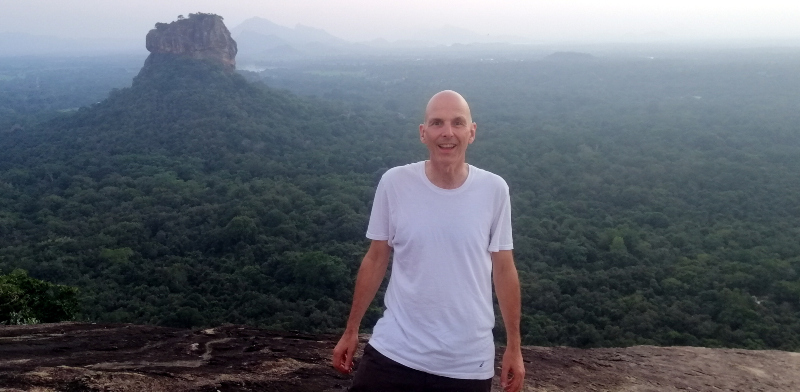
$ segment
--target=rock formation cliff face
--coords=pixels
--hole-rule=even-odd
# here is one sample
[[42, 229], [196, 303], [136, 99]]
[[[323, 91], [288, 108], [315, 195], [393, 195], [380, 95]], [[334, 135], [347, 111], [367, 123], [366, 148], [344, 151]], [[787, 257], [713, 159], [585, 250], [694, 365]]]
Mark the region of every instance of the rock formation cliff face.
[[167, 57], [174, 56], [204, 60], [220, 63], [229, 71], [235, 70], [235, 58], [237, 51], [237, 46], [223, 22], [222, 17], [212, 14], [197, 13], [199, 14], [189, 14], [189, 18], [181, 18], [171, 23], [157, 23], [155, 29], [150, 30], [146, 37], [146, 49], [151, 52], [145, 63], [145, 69]]

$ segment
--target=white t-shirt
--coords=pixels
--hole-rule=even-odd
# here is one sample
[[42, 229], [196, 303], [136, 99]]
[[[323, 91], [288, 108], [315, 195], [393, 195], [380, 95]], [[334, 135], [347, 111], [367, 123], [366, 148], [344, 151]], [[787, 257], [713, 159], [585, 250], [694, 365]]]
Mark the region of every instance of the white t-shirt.
[[383, 176], [377, 188], [366, 237], [373, 240], [387, 240], [394, 252], [390, 281], [384, 299], [386, 310], [374, 328], [370, 344], [383, 355], [405, 366], [432, 374], [461, 379], [488, 379], [494, 375], [494, 345], [492, 333], [494, 318], [492, 299], [492, 265], [490, 252], [513, 249], [508, 187], [503, 178], [470, 165], [467, 180], [459, 188], [450, 190], [437, 187], [425, 176], [425, 161], [389, 169]]

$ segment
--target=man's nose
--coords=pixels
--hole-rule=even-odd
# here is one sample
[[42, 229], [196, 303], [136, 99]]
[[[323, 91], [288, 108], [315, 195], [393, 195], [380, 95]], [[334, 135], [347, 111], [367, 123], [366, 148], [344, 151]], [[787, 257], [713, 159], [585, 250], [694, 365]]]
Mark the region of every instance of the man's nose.
[[446, 136], [453, 136], [453, 128], [452, 124], [446, 123], [443, 130], [443, 135]]

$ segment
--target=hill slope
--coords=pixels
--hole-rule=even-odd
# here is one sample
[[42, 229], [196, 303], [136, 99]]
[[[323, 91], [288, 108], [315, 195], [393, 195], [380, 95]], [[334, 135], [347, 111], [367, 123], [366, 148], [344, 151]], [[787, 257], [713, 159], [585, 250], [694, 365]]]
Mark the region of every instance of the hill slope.
[[107, 100], [51, 122], [33, 131], [6, 134], [0, 141], [0, 169], [3, 211], [0, 215], [0, 269], [23, 268], [40, 278], [81, 287], [85, 317], [95, 320], [126, 321], [190, 326], [223, 322], [251, 322], [288, 328], [324, 330], [337, 327], [349, 304], [350, 279], [364, 245], [363, 232], [376, 173], [408, 159], [407, 150], [393, 148], [405, 142], [395, 125], [373, 129], [376, 120], [331, 104], [311, 101], [253, 84], [215, 64], [176, 57], [143, 71], [129, 88], [113, 92]]
[[[798, 77], [792, 62], [768, 70], [775, 78], [751, 78], [761, 66], [729, 69], [687, 63], [629, 62], [618, 64], [600, 60], [587, 62], [458, 63], [458, 67], [420, 62], [379, 65], [391, 78], [382, 80], [372, 73], [323, 69], [303, 74], [334, 79], [337, 85], [365, 91], [368, 101], [397, 100], [392, 108], [415, 107], [431, 88], [462, 87], [481, 117], [478, 142], [470, 149], [470, 162], [504, 176], [510, 183], [514, 213], [515, 254], [523, 283], [523, 337], [525, 344], [597, 347], [650, 344], [796, 349], [800, 346], [800, 248], [798, 244], [800, 177], [800, 137], [795, 128]], [[171, 59], [155, 72], [144, 72], [130, 89], [115, 91], [108, 100], [33, 130], [4, 133], [0, 139], [0, 271], [23, 267], [36, 278], [81, 287], [82, 319], [180, 326], [209, 326], [228, 322], [307, 331], [333, 331], [344, 325], [353, 275], [366, 244], [363, 235], [374, 185], [384, 168], [422, 158], [424, 151], [415, 138], [414, 112], [390, 113], [353, 104], [326, 103], [247, 83], [241, 77], [206, 63]], [[366, 328], [380, 315], [379, 298], [367, 314]], [[703, 79], [702, 99], [684, 95]]]

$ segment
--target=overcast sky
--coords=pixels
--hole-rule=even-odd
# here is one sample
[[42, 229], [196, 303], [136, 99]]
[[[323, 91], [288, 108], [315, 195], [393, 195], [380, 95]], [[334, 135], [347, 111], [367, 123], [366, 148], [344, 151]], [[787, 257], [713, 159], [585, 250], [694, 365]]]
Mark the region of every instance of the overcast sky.
[[800, 1], [791, 0], [727, 1], [691, 0], [406, 0], [399, 1], [385, 0], [124, 0], [0, 0], [0, 32], [19, 32], [68, 38], [97, 37], [140, 39], [144, 42], [144, 37], [156, 22], [171, 22], [180, 14], [199, 12], [215, 13], [224, 16], [227, 27], [232, 28], [250, 17], [258, 16], [286, 26], [301, 24], [324, 29], [332, 34], [348, 40], [359, 41], [381, 38], [396, 40], [413, 36], [415, 31], [438, 28], [447, 25], [465, 28], [484, 35], [514, 35], [545, 42], [580, 41], [661, 40], [776, 39], [800, 40]]

